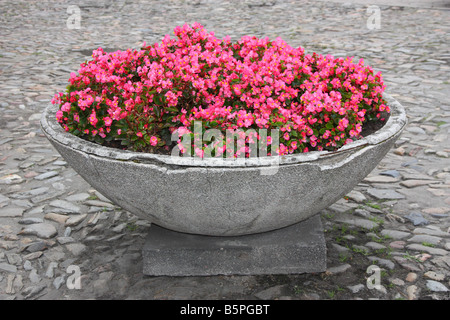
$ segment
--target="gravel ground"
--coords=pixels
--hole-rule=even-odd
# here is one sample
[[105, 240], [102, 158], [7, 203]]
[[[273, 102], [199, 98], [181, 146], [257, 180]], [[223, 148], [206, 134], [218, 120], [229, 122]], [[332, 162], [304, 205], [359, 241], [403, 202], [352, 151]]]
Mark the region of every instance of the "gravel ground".
[[[237, 299], [288, 300], [379, 299], [383, 300], [450, 299], [450, 155], [449, 133], [450, 129], [449, 74], [450, 12], [446, 1], [407, 1], [401, 6], [395, 1], [371, 1], [371, 7], [364, 1], [285, 1], [265, 0], [231, 1], [200, 0], [182, 1], [19, 1], [0, 1], [0, 299], [118, 299], [176, 300], [181, 299]], [[79, 64], [89, 58], [92, 50], [101, 47], [107, 50], [138, 48], [143, 42], [152, 43], [171, 33], [176, 25], [198, 21], [219, 37], [229, 35], [235, 40], [246, 34], [273, 38], [280, 36], [293, 46], [303, 46], [307, 52], [362, 58], [376, 69], [383, 72], [388, 92], [406, 107], [409, 125], [394, 147], [371, 174], [344, 198], [320, 213], [325, 230], [328, 254], [328, 271], [318, 274], [248, 276], [176, 277], [149, 277], [142, 274], [141, 249], [150, 225], [111, 203], [79, 177], [51, 146], [42, 133], [39, 124], [40, 114], [55, 93], [65, 89], [70, 72], [78, 70]], [[369, 286], [374, 275], [379, 276], [381, 286]]]

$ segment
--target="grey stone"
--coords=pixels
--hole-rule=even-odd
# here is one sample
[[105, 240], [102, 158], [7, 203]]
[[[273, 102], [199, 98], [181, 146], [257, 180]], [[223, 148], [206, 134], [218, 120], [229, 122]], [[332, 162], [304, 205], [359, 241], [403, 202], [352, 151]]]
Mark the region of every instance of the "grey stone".
[[23, 268], [24, 266], [24, 270], [29, 271], [31, 271], [33, 268], [31, 262], [28, 260], [27, 259], [24, 263]]
[[379, 243], [375, 242], [369, 242], [365, 244], [365, 246], [373, 250], [387, 249], [385, 248], [387, 247]]
[[356, 202], [361, 203], [365, 202], [368, 199], [360, 192], [355, 190], [351, 190], [347, 195], [348, 198]]
[[449, 153], [444, 151], [438, 151], [437, 150], [436, 155], [443, 158], [447, 158], [449, 157]]
[[72, 229], [72, 228], [68, 226], [67, 228], [66, 226], [64, 233], [64, 237], [69, 237], [71, 235]]
[[258, 292], [254, 294], [256, 298], [263, 300], [273, 300], [282, 296], [288, 291], [287, 285], [275, 285], [277, 286], [270, 287], [264, 290]]
[[449, 290], [445, 285], [437, 281], [431, 280], [427, 280], [426, 285], [428, 289], [434, 292], [448, 292]]
[[344, 214], [340, 214], [334, 218], [336, 221], [354, 226], [363, 228], [368, 230], [375, 229], [373, 228], [380, 226], [377, 222], [370, 220], [362, 218], [357, 218], [353, 216]]
[[87, 247], [83, 244], [79, 243], [69, 243], [65, 245], [67, 246], [66, 247], [74, 256], [78, 256], [82, 254], [87, 251]]
[[441, 230], [437, 228], [438, 229], [431, 228], [432, 226], [427, 227], [423, 228], [415, 228], [413, 231], [414, 234], [423, 234], [435, 236], [440, 237], [450, 237], [450, 234]]
[[56, 262], [50, 262], [50, 263], [45, 274], [46, 277], [49, 278], [53, 278], [54, 276], [54, 269], [58, 267], [58, 263]]
[[127, 223], [123, 222], [125, 223], [122, 223], [118, 225], [111, 229], [113, 232], [120, 233], [127, 227]]
[[37, 270], [36, 269], [32, 269], [29, 275], [29, 278], [32, 283], [38, 283], [43, 279], [37, 274]]
[[334, 249], [336, 249], [337, 252], [341, 254], [345, 254], [350, 253], [350, 249], [348, 248], [335, 243], [330, 244], [332, 245]]
[[436, 248], [431, 247], [419, 244], [411, 244], [406, 246], [407, 249], [421, 252], [425, 252], [429, 253], [433, 255], [447, 255], [449, 252], [447, 250]]
[[406, 180], [401, 182], [400, 185], [404, 186], [408, 188], [412, 188], [420, 186], [427, 185], [431, 183], [436, 183], [440, 181], [434, 180], [420, 180], [414, 179], [416, 180]]
[[369, 256], [368, 259], [373, 262], [377, 265], [381, 265], [381, 266], [389, 269], [392, 270], [395, 268], [395, 263], [390, 260], [386, 259], [384, 259], [374, 256]]
[[368, 188], [367, 191], [369, 194], [377, 199], [382, 200], [401, 199], [405, 199], [406, 197], [402, 194], [399, 193], [394, 190], [390, 189], [389, 189], [388, 189]]
[[424, 174], [417, 172], [413, 171], [415, 172], [406, 172], [402, 174], [404, 180], [435, 180], [434, 178], [426, 174]]
[[102, 201], [98, 200], [88, 200], [84, 202], [86, 205], [99, 207], [101, 208], [106, 207], [110, 208], [114, 208], [114, 205], [109, 202]]
[[[15, 277], [15, 274], [9, 274], [7, 280], [7, 285], [5, 291], [5, 293], [10, 294], [14, 294], [15, 292], [14, 288], [13, 287], [13, 281]], [[0, 282], [2, 280], [1, 276], [0, 278]]]
[[372, 216], [369, 211], [368, 211], [364, 209], [356, 209], [354, 212], [354, 214], [360, 216], [364, 218], [371, 218]]
[[167, 275], [176, 276], [199, 275], [238, 275], [261, 274], [284, 274], [314, 272], [323, 272], [326, 268], [326, 247], [320, 217], [315, 216], [305, 221], [279, 230], [258, 234], [234, 237], [215, 237], [174, 232], [154, 225], [150, 227], [147, 239], [142, 251], [143, 265], [143, 272], [147, 275]]
[[0, 207], [2, 207], [6, 205], [10, 202], [10, 199], [7, 197], [1, 194], [0, 195]]
[[42, 292], [46, 287], [46, 285], [35, 285], [37, 286], [32, 286], [28, 287], [23, 290], [22, 294], [24, 294], [25, 299], [28, 299]]
[[22, 259], [20, 255], [16, 253], [6, 253], [7, 261], [8, 259], [9, 264], [14, 265], [18, 265], [22, 263]]
[[5, 208], [0, 208], [0, 218], [5, 217], [20, 217], [22, 216], [25, 209], [24, 208], [14, 207], [3, 207]]
[[73, 238], [69, 236], [66, 236], [62, 237], [58, 237], [57, 239], [58, 243], [62, 244], [66, 244], [75, 242], [76, 240]]
[[349, 211], [353, 208], [348, 205], [349, 204], [339, 203], [335, 203], [333, 204], [326, 209], [329, 210], [330, 210], [336, 213], [341, 214]]
[[363, 284], [360, 284], [352, 286], [347, 286], [347, 287], [351, 292], [355, 294], [356, 293], [360, 292], [360, 291], [365, 289], [367, 286]]
[[70, 213], [79, 213], [81, 212], [81, 208], [78, 206], [68, 201], [62, 200], [55, 200], [51, 202], [50, 201], [50, 206], [61, 209], [63, 211], [61, 212]]
[[37, 251], [35, 252], [34, 252], [27, 254], [23, 256], [23, 259], [28, 260], [33, 260], [37, 259], [41, 257], [43, 253], [42, 251]]
[[57, 235], [57, 230], [53, 224], [47, 223], [39, 223], [37, 224], [33, 224], [26, 227], [19, 232], [19, 234], [28, 235], [33, 235], [46, 239], [51, 238]]
[[45, 221], [41, 218], [35, 217], [26, 217], [28, 218], [24, 218], [18, 221], [19, 224], [25, 224], [25, 225], [38, 223], [42, 223]]
[[65, 200], [70, 201], [68, 202], [75, 201], [73, 202], [80, 201], [84, 201], [86, 200], [91, 196], [87, 193], [79, 193], [67, 197]]
[[383, 175], [380, 175], [376, 176], [370, 176], [365, 178], [364, 181], [370, 183], [394, 183], [399, 181], [400, 179], [389, 176]]
[[13, 139], [11, 138], [8, 138], [0, 140], [0, 145], [2, 145], [11, 141], [13, 141]]
[[[387, 93], [385, 97], [391, 107], [391, 114], [386, 124], [375, 133], [346, 145], [337, 152], [330, 153], [326, 151], [316, 153], [294, 154], [281, 157], [268, 157], [233, 159], [179, 157], [128, 151], [100, 146], [86, 141], [64, 131], [54, 116], [57, 107], [51, 105], [45, 109], [41, 122], [43, 132], [52, 144], [74, 170], [79, 174], [94, 188], [122, 208], [157, 225], [179, 232], [219, 236], [232, 236], [252, 234], [279, 229], [307, 219], [328, 207], [350, 191], [366, 176], [370, 173], [391, 148], [406, 125], [406, 115], [403, 107]], [[198, 202], [191, 199], [203, 199]]]
[[65, 275], [61, 275], [61, 276], [55, 278], [53, 282], [54, 287], [57, 289], [59, 289], [65, 282]]
[[339, 266], [333, 267], [331, 267], [327, 269], [327, 272], [331, 274], [337, 274], [342, 273], [346, 271], [351, 268], [351, 265], [349, 264], [344, 264]]
[[448, 214], [440, 213], [430, 213], [430, 217], [431, 216], [434, 218], [440, 219], [442, 218], [446, 218], [450, 216]]
[[442, 238], [434, 236], [428, 235], [415, 235], [407, 240], [410, 242], [423, 243], [429, 243], [434, 245], [438, 245], [441, 242]]
[[383, 236], [386, 236], [391, 238], [397, 240], [403, 239], [410, 236], [411, 234], [408, 232], [400, 231], [398, 230], [384, 229], [379, 233]]
[[1, 262], [0, 263], [0, 271], [4, 271], [14, 273], [18, 272], [17, 271], [17, 267], [13, 265], [7, 263]]
[[422, 225], [426, 225], [430, 222], [428, 220], [424, 218], [422, 214], [418, 212], [413, 212], [406, 216], [405, 217], [405, 218], [411, 221], [415, 226]]
[[423, 135], [426, 134], [426, 131], [423, 129], [419, 127], [409, 127], [405, 130], [407, 131], [415, 134]]
[[387, 170], [379, 173], [381, 174], [379, 175], [384, 175], [389, 176], [395, 178], [400, 178], [401, 176], [401, 174], [396, 170]]
[[38, 242], [34, 242], [27, 245], [26, 250], [26, 251], [31, 252], [43, 251], [44, 250], [48, 248], [48, 243], [44, 241], [36, 241]]
[[77, 215], [73, 215], [68, 219], [66, 220], [65, 225], [66, 226], [72, 227], [77, 225], [81, 223], [87, 216], [87, 214], [79, 214]]
[[39, 180], [43, 180], [48, 179], [54, 177], [58, 175], [58, 172], [54, 171], [50, 171], [46, 172], [35, 177], [34, 178], [34, 179]]
[[60, 166], [66, 166], [67, 164], [67, 162], [66, 161], [58, 160], [54, 162], [53, 161], [53, 165]]

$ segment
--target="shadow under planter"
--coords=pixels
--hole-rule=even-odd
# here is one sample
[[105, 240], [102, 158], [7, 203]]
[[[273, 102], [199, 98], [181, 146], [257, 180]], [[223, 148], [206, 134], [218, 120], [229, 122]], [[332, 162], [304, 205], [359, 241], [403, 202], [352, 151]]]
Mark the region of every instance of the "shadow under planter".
[[223, 275], [251, 275], [274, 274], [295, 274], [324, 272], [326, 268], [326, 245], [321, 222], [319, 214], [294, 225], [273, 231], [249, 235], [220, 237], [190, 234], [172, 231], [155, 225], [151, 225], [143, 250], [143, 274], [153, 276], [200, 276]]

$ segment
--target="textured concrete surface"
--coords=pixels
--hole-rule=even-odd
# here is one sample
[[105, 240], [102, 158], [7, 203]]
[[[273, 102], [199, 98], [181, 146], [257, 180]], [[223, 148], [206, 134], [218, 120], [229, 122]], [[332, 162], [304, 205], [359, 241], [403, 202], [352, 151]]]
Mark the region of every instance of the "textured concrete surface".
[[278, 230], [252, 235], [232, 237], [215, 237], [187, 234], [175, 232], [152, 225], [143, 248], [143, 273], [152, 276], [196, 276], [229, 275], [295, 274], [324, 272], [326, 268], [326, 246], [320, 216], [316, 215], [300, 223]]

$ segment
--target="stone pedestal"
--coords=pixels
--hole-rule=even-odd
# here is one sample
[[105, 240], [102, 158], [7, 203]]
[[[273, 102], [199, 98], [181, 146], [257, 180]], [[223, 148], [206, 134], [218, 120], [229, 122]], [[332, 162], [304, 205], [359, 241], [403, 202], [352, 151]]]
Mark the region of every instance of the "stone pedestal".
[[143, 274], [154, 276], [199, 276], [224, 275], [294, 274], [324, 272], [326, 268], [326, 246], [320, 216], [316, 215], [304, 221], [282, 229], [268, 232], [242, 236], [222, 237], [197, 235], [175, 232], [152, 224], [143, 249]]

